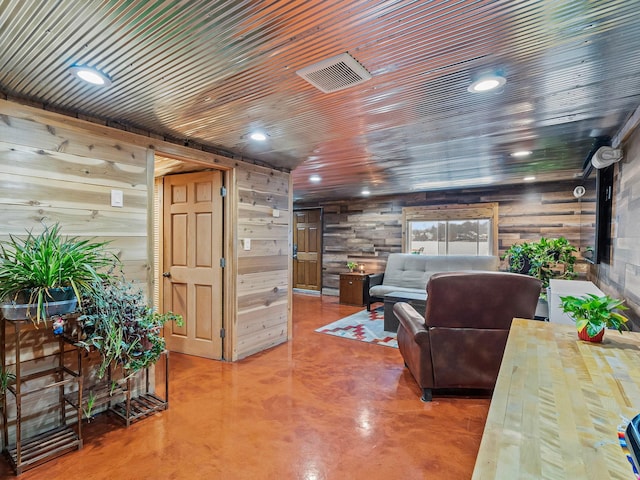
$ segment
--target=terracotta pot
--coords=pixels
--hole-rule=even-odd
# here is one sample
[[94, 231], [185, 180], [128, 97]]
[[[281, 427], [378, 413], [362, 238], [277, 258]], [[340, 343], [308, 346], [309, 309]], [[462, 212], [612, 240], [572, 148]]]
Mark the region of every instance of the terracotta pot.
[[604, 328], [596, 335], [592, 337], [588, 335], [586, 327], [579, 331], [578, 332], [578, 337], [582, 340], [595, 343], [599, 343], [603, 341], [605, 330]]

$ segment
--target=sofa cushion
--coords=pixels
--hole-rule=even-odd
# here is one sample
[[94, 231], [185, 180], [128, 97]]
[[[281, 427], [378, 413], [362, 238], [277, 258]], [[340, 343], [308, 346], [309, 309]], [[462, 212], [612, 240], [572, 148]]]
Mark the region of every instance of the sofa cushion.
[[405, 292], [412, 293], [425, 294], [425, 289], [421, 288], [419, 289], [402, 287], [394, 285], [386, 285], [382, 284], [371, 287], [369, 292], [371, 296], [383, 298], [386, 294], [394, 292]]
[[498, 257], [492, 256], [465, 256], [459, 255], [441, 256], [406, 254], [390, 254], [388, 258], [382, 285], [416, 289], [425, 291], [427, 283], [432, 274], [440, 272], [456, 271], [479, 270], [493, 271], [497, 270], [499, 263]]

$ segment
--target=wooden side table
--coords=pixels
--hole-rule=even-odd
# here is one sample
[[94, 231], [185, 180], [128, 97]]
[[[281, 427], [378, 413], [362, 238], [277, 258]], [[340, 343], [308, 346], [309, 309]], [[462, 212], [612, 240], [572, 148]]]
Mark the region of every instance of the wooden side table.
[[344, 273], [340, 274], [340, 303], [343, 304], [359, 306], [363, 306], [367, 304], [369, 296], [369, 274], [353, 272], [354, 273]]

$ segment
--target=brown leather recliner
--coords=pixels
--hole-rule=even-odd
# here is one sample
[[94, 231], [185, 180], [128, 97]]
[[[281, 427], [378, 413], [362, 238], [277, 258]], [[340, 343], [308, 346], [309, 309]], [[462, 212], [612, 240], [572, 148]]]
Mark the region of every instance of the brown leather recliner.
[[502, 272], [476, 272], [447, 272], [432, 275], [426, 287], [427, 295], [425, 319], [409, 304], [402, 302], [394, 304], [394, 311], [400, 322], [397, 335], [399, 349], [407, 367], [423, 391], [422, 401], [431, 401], [433, 389], [494, 389], [513, 317], [533, 319], [541, 289], [541, 280], [524, 275]]

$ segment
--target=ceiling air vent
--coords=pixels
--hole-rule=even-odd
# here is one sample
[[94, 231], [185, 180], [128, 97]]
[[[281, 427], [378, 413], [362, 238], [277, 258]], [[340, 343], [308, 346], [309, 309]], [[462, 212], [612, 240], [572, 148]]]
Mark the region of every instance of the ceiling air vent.
[[344, 89], [364, 82], [372, 78], [371, 74], [351, 56], [347, 52], [319, 62], [299, 70], [296, 73], [324, 93], [329, 93]]

